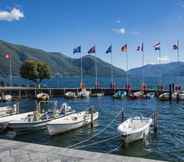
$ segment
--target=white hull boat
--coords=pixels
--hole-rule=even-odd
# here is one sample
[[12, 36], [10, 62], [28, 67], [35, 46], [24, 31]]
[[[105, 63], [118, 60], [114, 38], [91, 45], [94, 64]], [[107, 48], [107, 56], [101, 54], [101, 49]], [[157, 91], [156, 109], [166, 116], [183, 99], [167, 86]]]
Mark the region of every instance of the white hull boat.
[[87, 89], [83, 89], [78, 93], [78, 97], [83, 98], [88, 98], [90, 95], [90, 91], [85, 90]]
[[70, 92], [66, 92], [64, 95], [64, 97], [69, 99], [73, 99], [78, 97], [75, 92], [68, 91]]
[[143, 139], [149, 134], [151, 125], [152, 123], [152, 118], [140, 117], [133, 117], [135, 118], [130, 118], [125, 121], [121, 124], [119, 125], [117, 129], [119, 134], [121, 135], [122, 139], [126, 144], [139, 140]]
[[23, 132], [31, 130], [40, 129], [46, 127], [47, 123], [52, 120], [59, 118], [61, 118], [70, 114], [74, 113], [75, 112], [71, 110], [71, 107], [64, 103], [61, 108], [62, 109], [55, 112], [50, 112], [40, 113], [36, 111], [31, 114], [29, 114], [23, 118], [19, 119], [15, 119], [8, 122], [8, 126], [7, 127], [17, 132]]
[[3, 130], [7, 128], [9, 122], [16, 120], [22, 120], [26, 118], [27, 116], [32, 115], [33, 115], [33, 112], [25, 112], [27, 113], [22, 113], [8, 116], [2, 117], [0, 119], [0, 130]]
[[46, 93], [40, 93], [36, 95], [37, 100], [41, 100], [45, 101], [49, 100], [49, 95]]
[[11, 115], [16, 114], [17, 110], [16, 105], [12, 105], [14, 106], [6, 106], [0, 107], [0, 117], [3, 117]]
[[81, 112], [72, 114], [65, 117], [54, 120], [48, 123], [47, 126], [48, 131], [49, 135], [54, 135], [62, 133], [76, 129], [91, 123], [92, 119], [94, 120], [98, 119], [98, 112], [93, 112], [93, 119], [88, 111], [83, 111]]

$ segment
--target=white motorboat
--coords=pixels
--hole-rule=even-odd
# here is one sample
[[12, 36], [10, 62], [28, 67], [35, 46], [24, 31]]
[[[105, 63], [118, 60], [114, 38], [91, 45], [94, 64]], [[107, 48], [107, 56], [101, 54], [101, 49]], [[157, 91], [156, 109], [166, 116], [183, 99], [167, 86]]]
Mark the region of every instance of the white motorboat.
[[100, 97], [104, 96], [104, 93], [102, 92], [99, 92], [95, 93], [91, 93], [90, 96], [93, 97]]
[[23, 113], [7, 116], [1, 117], [0, 120], [0, 130], [2, 131], [6, 129], [8, 125], [9, 122], [11, 121], [18, 120], [22, 120], [29, 116], [33, 115], [33, 112], [25, 112], [27, 113]]
[[78, 97], [82, 98], [86, 98], [90, 96], [90, 91], [87, 91], [86, 88], [85, 88], [81, 89], [82, 90], [78, 93]]
[[13, 106], [4, 106], [0, 107], [0, 117], [2, 117], [12, 115], [17, 113], [17, 107], [15, 103]]
[[50, 122], [48, 122], [47, 127], [49, 135], [55, 135], [61, 133], [62, 133], [79, 128], [88, 124], [97, 119], [99, 115], [98, 112], [93, 112], [92, 117], [91, 114], [89, 111], [83, 111], [81, 112], [72, 114], [65, 117], [53, 120]]
[[37, 100], [41, 100], [45, 101], [49, 100], [49, 95], [46, 93], [40, 93], [36, 95]]
[[144, 138], [149, 134], [151, 125], [152, 123], [152, 118], [141, 117], [137, 116], [137, 117], [130, 118], [125, 121], [119, 125], [117, 129], [119, 134], [121, 135], [123, 141], [127, 144], [135, 141], [140, 140]]
[[78, 97], [76, 93], [71, 91], [69, 91], [65, 93], [64, 96], [64, 97], [69, 99], [73, 99]]
[[159, 95], [159, 99], [162, 101], [168, 101], [170, 96], [169, 97], [169, 93], [168, 92], [164, 92], [166, 93], [161, 93], [163, 94]]
[[73, 111], [72, 111], [70, 106], [69, 106], [65, 103], [63, 103], [60, 109], [54, 110], [48, 110], [48, 111], [44, 113], [40, 113], [37, 111], [32, 112], [34, 113], [28, 114], [28, 115], [18, 119], [15, 118], [15, 119], [8, 122], [8, 124], [7, 128], [8, 128], [17, 132], [24, 132], [29, 130], [40, 129], [45, 127], [48, 122], [54, 119], [60, 118], [70, 114], [75, 112]]

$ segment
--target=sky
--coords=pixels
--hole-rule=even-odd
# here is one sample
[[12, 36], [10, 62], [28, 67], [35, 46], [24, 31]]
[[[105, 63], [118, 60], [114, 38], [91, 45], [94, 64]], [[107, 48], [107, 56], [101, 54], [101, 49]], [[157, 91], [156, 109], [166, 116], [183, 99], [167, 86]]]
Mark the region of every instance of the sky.
[[73, 48], [82, 45], [82, 54], [87, 55], [88, 49], [94, 45], [96, 46], [96, 56], [110, 63], [110, 55], [104, 53], [110, 44], [112, 44], [113, 65], [122, 68], [126, 70], [126, 55], [119, 50], [124, 44], [128, 44], [128, 69], [142, 66], [142, 53], [136, 51], [138, 44], [144, 43], [145, 64], [154, 64], [158, 63], [158, 52], [154, 52], [153, 45], [159, 41], [161, 44], [161, 59], [162, 63], [172, 62], [177, 60], [176, 53], [172, 48], [172, 46], [178, 39], [180, 43], [180, 60], [184, 62], [184, 0], [0, 0], [0, 39], [6, 41], [18, 44], [22, 44], [28, 46], [54, 52], [61, 52], [66, 55], [76, 58], [80, 57], [80, 55], [73, 55], [72, 52]]

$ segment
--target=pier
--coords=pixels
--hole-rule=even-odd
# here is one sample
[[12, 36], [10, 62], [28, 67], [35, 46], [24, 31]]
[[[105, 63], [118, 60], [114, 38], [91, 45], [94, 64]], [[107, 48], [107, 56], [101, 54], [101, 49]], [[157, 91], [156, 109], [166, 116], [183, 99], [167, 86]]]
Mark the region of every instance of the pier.
[[42, 145], [16, 141], [0, 139], [0, 162], [52, 162], [105, 162], [156, 162], [164, 162], [162, 161], [156, 160], [152, 160], [140, 158], [131, 157], [115, 155], [104, 153], [88, 152], [90, 151], [77, 150], [60, 147], [50, 146], [46, 145]]
[[[65, 93], [69, 91], [75, 92], [79, 92], [80, 90], [80, 88], [38, 88], [40, 89], [33, 87], [0, 87], [0, 94], [2, 95], [6, 94], [10, 94], [14, 97], [25, 98], [30, 98], [35, 97], [37, 93], [43, 92], [49, 94], [49, 96], [54, 97], [60, 96], [64, 96]], [[93, 88], [85, 88], [88, 90], [92, 92], [92, 93], [99, 92], [103, 92], [105, 96], [112, 95], [118, 91], [127, 91], [127, 89], [123, 88], [118, 88], [114, 89], [110, 88], [105, 88], [106, 87], [102, 88], [97, 88], [99, 89]], [[148, 89], [144, 92], [147, 93], [151, 92], [156, 94], [161, 93], [157, 90], [153, 89]], [[135, 92], [140, 91], [140, 89], [133, 89], [130, 91]], [[169, 90], [163, 90], [160, 92], [164, 93], [165, 92], [169, 92]]]

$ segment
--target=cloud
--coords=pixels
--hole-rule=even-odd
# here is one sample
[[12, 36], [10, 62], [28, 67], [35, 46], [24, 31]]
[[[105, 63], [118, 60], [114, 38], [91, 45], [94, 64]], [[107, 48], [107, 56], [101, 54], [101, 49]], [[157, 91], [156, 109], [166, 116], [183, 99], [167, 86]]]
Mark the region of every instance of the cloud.
[[17, 21], [21, 19], [22, 18], [24, 18], [24, 14], [20, 9], [14, 8], [10, 11], [0, 11], [0, 21]]
[[126, 32], [125, 28], [113, 28], [112, 31], [118, 34], [122, 34], [122, 35], [126, 34]]
[[116, 23], [119, 24], [122, 22], [120, 20], [116, 20]]

